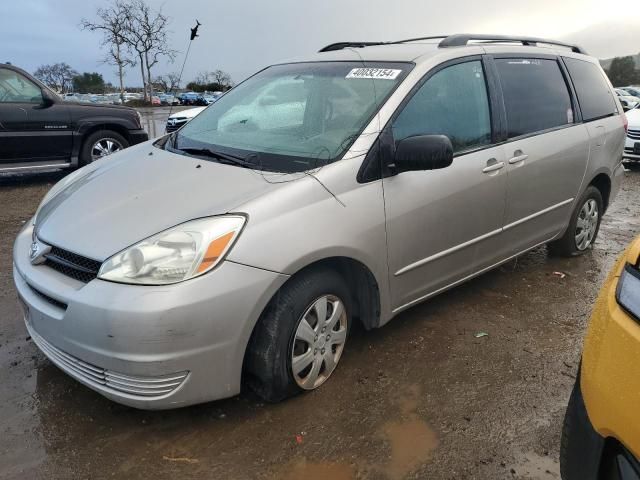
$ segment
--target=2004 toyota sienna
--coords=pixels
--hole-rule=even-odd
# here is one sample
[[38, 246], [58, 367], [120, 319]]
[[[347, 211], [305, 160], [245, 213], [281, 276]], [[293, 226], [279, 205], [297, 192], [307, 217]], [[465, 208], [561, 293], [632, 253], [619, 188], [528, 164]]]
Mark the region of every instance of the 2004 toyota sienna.
[[369, 329], [384, 325], [399, 312], [540, 245], [562, 255], [578, 255], [593, 246], [602, 215], [620, 188], [626, 117], [597, 61], [578, 48], [547, 40], [479, 35], [455, 35], [388, 43], [344, 43], [329, 45], [313, 56], [268, 67], [241, 83], [178, 131], [153, 142], [144, 143], [75, 171], [55, 185], [43, 200], [33, 220], [18, 234], [14, 249], [14, 278], [31, 338], [53, 363], [87, 386], [120, 403], [147, 409], [170, 408], [232, 396], [247, 384], [271, 402], [323, 385], [341, 359], [353, 321]]

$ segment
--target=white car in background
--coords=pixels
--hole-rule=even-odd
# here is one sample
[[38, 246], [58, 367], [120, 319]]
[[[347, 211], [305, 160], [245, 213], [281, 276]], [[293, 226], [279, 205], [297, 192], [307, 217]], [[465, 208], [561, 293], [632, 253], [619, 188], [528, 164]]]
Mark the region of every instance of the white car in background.
[[628, 86], [626, 87], [619, 87], [623, 90], [626, 91], [630, 95], [637, 96], [635, 97], [640, 97], [640, 86]]
[[640, 162], [640, 106], [626, 112], [626, 116], [628, 121], [628, 127], [626, 141], [623, 156], [623, 160], [629, 162], [629, 161]]
[[169, 133], [175, 131], [191, 120], [206, 108], [208, 108], [204, 106], [180, 111], [170, 115], [167, 121], [166, 128], [166, 132]]
[[619, 88], [615, 88], [614, 90], [618, 98], [622, 105], [625, 110], [629, 110], [634, 108], [640, 104], [640, 98], [623, 89]]

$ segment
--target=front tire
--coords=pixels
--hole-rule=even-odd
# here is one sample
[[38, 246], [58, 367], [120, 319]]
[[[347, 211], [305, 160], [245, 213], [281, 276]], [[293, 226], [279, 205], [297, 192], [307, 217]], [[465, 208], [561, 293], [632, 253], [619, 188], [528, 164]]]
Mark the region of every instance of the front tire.
[[264, 312], [253, 333], [247, 350], [246, 365], [247, 383], [260, 396], [270, 402], [277, 402], [307, 390], [313, 390], [321, 386], [335, 370], [343, 352], [351, 322], [351, 302], [349, 290], [342, 277], [332, 270], [321, 268], [304, 272], [293, 278], [279, 291]]
[[581, 255], [593, 247], [599, 231], [602, 215], [604, 211], [602, 195], [596, 187], [590, 185], [581, 196], [572, 214], [570, 224], [563, 236], [559, 239], [549, 243], [548, 247], [550, 252], [554, 255], [569, 257]]
[[123, 136], [116, 132], [111, 130], [99, 130], [89, 135], [84, 141], [80, 153], [80, 164], [85, 165], [129, 147], [129, 142]]

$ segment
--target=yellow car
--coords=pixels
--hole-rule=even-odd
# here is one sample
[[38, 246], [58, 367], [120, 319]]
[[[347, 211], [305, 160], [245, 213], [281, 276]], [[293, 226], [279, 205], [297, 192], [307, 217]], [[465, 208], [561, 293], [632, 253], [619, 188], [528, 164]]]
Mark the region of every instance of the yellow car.
[[640, 237], [638, 237], [618, 260], [602, 288], [594, 308], [585, 340], [580, 370], [567, 409], [562, 436], [561, 455], [561, 474], [563, 480], [640, 480]]

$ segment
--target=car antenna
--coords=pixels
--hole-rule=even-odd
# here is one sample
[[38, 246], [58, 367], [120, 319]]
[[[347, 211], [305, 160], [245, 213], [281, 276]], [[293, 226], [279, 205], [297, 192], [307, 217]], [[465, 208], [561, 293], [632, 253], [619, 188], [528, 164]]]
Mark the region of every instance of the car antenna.
[[[174, 91], [180, 86], [181, 80], [183, 73], [189, 54], [192, 42], [197, 37], [199, 37], [198, 32], [199, 27], [202, 25], [196, 18], [196, 25], [190, 29], [190, 38], [188, 46], [182, 66], [181, 70], [179, 75], [177, 84], [175, 84]], [[170, 117], [172, 113], [173, 103], [173, 99], [170, 106], [169, 117]]]

